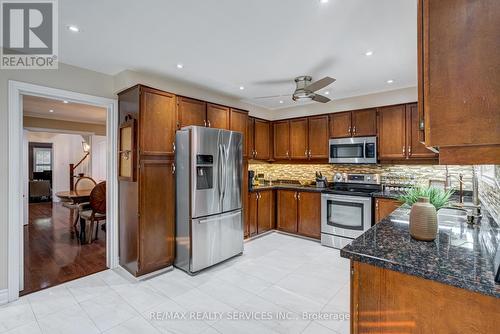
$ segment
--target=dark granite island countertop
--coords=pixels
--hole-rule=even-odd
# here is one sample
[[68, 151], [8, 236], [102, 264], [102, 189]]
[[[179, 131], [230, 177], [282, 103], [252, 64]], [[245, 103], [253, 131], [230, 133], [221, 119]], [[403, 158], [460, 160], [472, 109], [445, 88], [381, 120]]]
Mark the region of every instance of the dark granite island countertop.
[[480, 225], [470, 227], [465, 223], [439, 222], [439, 234], [436, 240], [429, 242], [414, 240], [409, 233], [409, 209], [403, 206], [342, 249], [341, 256], [352, 260], [419, 277], [495, 297], [500, 299], [500, 285], [495, 283], [493, 263], [496, 250], [500, 242], [500, 230], [497, 224], [485, 213]]

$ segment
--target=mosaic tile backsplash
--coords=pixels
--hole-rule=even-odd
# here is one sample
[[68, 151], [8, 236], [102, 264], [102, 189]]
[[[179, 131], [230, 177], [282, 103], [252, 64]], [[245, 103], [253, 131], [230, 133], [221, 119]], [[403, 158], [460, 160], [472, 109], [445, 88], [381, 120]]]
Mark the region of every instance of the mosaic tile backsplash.
[[[393, 183], [400, 184], [418, 184], [425, 185], [429, 184], [429, 180], [434, 180], [445, 181], [447, 171], [450, 176], [451, 186], [457, 189], [459, 188], [459, 175], [463, 174], [464, 186], [464, 190], [472, 190], [472, 166], [419, 165], [342, 165], [320, 164], [279, 164], [261, 163], [258, 162], [249, 164], [249, 170], [254, 170], [256, 174], [263, 173], [265, 180], [283, 180], [313, 181], [315, 177], [315, 172], [319, 171], [331, 181], [335, 173], [339, 172], [344, 173], [374, 173], [381, 174], [382, 183], [389, 184]], [[496, 181], [491, 179], [486, 182], [480, 176], [479, 185], [480, 199], [487, 207], [494, 219], [500, 223], [500, 165], [495, 166], [495, 175]]]
[[459, 188], [459, 174], [464, 175], [464, 189], [468, 190], [472, 190], [472, 166], [453, 166], [431, 165], [344, 165], [322, 164], [285, 164], [251, 163], [248, 170], [253, 170], [257, 173], [263, 173], [266, 180], [271, 180], [273, 181], [283, 179], [289, 180], [310, 181], [315, 180], [315, 171], [321, 171], [328, 181], [332, 180], [335, 173], [369, 173], [380, 174], [382, 182], [388, 184], [392, 183], [401, 184], [420, 184], [425, 185], [429, 184], [429, 180], [436, 180], [445, 181], [446, 175], [446, 168], [448, 168], [448, 173], [451, 177], [451, 183], [452, 187]]

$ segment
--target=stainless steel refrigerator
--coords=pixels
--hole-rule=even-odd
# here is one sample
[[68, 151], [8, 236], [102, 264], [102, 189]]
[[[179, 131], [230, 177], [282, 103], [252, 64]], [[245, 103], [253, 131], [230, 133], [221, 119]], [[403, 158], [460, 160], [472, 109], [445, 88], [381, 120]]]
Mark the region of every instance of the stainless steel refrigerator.
[[192, 274], [230, 258], [243, 252], [243, 223], [241, 198], [242, 176], [242, 134], [238, 132], [194, 126], [190, 126], [177, 131], [176, 136], [176, 252], [175, 266], [187, 272]]

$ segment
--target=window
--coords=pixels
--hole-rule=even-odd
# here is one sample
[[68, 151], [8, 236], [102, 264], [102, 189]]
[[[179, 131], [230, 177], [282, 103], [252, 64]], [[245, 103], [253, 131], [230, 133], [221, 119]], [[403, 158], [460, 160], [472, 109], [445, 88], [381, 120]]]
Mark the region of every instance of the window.
[[34, 166], [33, 171], [35, 172], [39, 172], [48, 171], [52, 170], [52, 149], [50, 148], [45, 148], [35, 147], [33, 150], [33, 158]]

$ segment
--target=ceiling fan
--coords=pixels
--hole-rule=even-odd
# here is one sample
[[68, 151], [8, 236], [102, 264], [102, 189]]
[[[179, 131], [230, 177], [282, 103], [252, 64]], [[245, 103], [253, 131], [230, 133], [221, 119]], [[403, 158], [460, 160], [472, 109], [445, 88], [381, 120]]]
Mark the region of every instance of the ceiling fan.
[[[315, 92], [333, 83], [336, 79], [327, 76], [313, 83], [312, 82], [312, 76], [299, 76], [294, 79], [296, 85], [296, 89], [292, 95], [292, 99], [295, 101], [310, 101], [310, 100], [322, 103], [326, 103], [331, 100], [327, 97], [323, 96], [316, 93]], [[263, 99], [267, 98], [280, 97], [284, 95], [276, 95], [274, 96], [268, 96], [258, 97], [255, 99]]]

